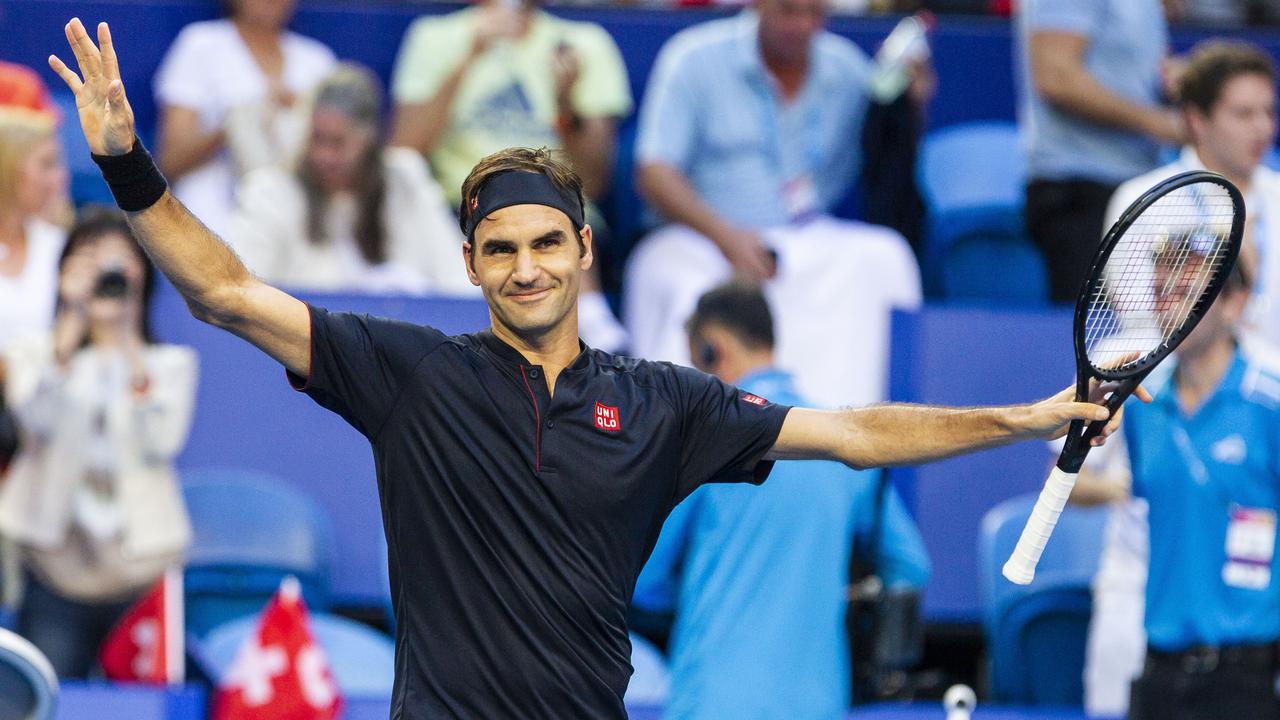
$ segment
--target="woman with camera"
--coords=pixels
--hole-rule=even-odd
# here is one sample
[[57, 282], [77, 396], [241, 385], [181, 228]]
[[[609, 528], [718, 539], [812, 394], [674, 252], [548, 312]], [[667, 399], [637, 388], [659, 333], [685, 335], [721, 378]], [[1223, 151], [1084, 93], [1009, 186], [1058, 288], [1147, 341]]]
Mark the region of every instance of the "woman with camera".
[[60, 261], [56, 317], [53, 332], [14, 341], [5, 353], [8, 369], [7, 398], [22, 427], [23, 444], [0, 490], [0, 533], [19, 544], [26, 583], [18, 614], [18, 630], [48, 655], [60, 677], [84, 678], [92, 669], [103, 637], [130, 603], [181, 557], [192, 533], [171, 461], [185, 444], [193, 407], [196, 382], [196, 355], [190, 348], [155, 344], [148, 334], [145, 311], [153, 282], [152, 270], [121, 214], [102, 211], [87, 215], [72, 229]]

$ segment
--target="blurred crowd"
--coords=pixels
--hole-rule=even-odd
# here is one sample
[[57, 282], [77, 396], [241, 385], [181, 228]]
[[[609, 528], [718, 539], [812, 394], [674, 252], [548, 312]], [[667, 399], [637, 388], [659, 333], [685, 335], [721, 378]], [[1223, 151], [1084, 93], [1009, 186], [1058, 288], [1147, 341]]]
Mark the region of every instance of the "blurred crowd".
[[[933, 11], [1011, 15], [1017, 31], [1021, 123], [1027, 158], [1025, 232], [1046, 262], [1051, 300], [1072, 303], [1099, 237], [1141, 190], [1178, 171], [1208, 168], [1240, 185], [1250, 214], [1237, 311], [1216, 330], [1241, 368], [1264, 366], [1280, 333], [1273, 291], [1279, 281], [1280, 179], [1263, 164], [1277, 131], [1273, 59], [1246, 44], [1215, 43], [1178, 57], [1169, 54], [1169, 22], [1233, 25], [1280, 22], [1276, 3], [1230, 0], [760, 0], [732, 15], [695, 24], [664, 43], [642, 97], [633, 99], [618, 44], [599, 24], [564, 19], [532, 2], [487, 1], [414, 21], [401, 41], [391, 83], [290, 28], [292, 0], [225, 0], [223, 17], [183, 28], [151, 81], [160, 114], [152, 148], [176, 196], [266, 281], [304, 292], [478, 296], [463, 270], [457, 214], [461, 180], [480, 158], [506, 146], [550, 147], [565, 154], [584, 180], [595, 237], [615, 263], [582, 287], [580, 333], [590, 346], [692, 365], [762, 395], [830, 406], [874, 403], [886, 399], [890, 314], [922, 304], [923, 206], [914, 181], [917, 150], [937, 81], [928, 53], [928, 15], [908, 16], [874, 57], [824, 27], [828, 13]], [[128, 606], [182, 556], [192, 539], [174, 463], [191, 427], [199, 358], [150, 335], [146, 313], [154, 275], [120, 213], [101, 207], [74, 208], [58, 128], [68, 119], [34, 70], [0, 62], [0, 469], [0, 590], [18, 631], [43, 650], [63, 678], [91, 675], [102, 638]], [[888, 604], [895, 590], [918, 594], [929, 576], [928, 558], [901, 500], [879, 475], [816, 465], [781, 469], [764, 489], [703, 488], [674, 515], [637, 590], [637, 609], [671, 614], [672, 707], [682, 716], [734, 716], [729, 698], [769, 697], [824, 717], [846, 706], [852, 681], [844, 618], [860, 544], [880, 582], [870, 594]], [[1131, 524], [1115, 538], [1140, 538], [1143, 581], [1121, 572], [1129, 596], [1164, 597], [1173, 582], [1225, 583], [1233, 589], [1213, 596], [1221, 622], [1163, 634], [1126, 604], [1108, 638], [1134, 638], [1122, 670], [1095, 672], [1098, 712], [1125, 712], [1130, 676], [1166, 672], [1141, 687], [1149, 698], [1185, 680], [1183, 654], [1280, 641], [1277, 623], [1231, 624], [1242, 602], [1255, 617], [1280, 617], [1280, 588], [1272, 578], [1223, 579], [1223, 537], [1190, 567], [1144, 549], [1148, 511], [1152, 536], [1184, 518], [1186, 497], [1157, 493], [1136, 466], [1115, 471], [1121, 490], [1097, 493]], [[644, 236], [625, 260], [599, 208], [615, 179], [619, 125], [637, 113], [634, 185], [650, 209]], [[1230, 501], [1269, 516], [1273, 550], [1280, 467], [1269, 455], [1247, 477], [1224, 480]], [[1197, 364], [1199, 387], [1242, 381], [1232, 362]], [[700, 657], [736, 643], [740, 668], [713, 667]], [[1277, 417], [1274, 404], [1250, 416], [1249, 432], [1267, 433]], [[851, 191], [861, 193], [862, 219], [838, 216]], [[1176, 626], [1193, 609], [1160, 605], [1161, 621]], [[1274, 678], [1277, 657], [1247, 658]], [[728, 514], [751, 521], [734, 527], [715, 523]], [[1272, 566], [1274, 552], [1245, 563]], [[1235, 498], [1242, 482], [1263, 488]]]

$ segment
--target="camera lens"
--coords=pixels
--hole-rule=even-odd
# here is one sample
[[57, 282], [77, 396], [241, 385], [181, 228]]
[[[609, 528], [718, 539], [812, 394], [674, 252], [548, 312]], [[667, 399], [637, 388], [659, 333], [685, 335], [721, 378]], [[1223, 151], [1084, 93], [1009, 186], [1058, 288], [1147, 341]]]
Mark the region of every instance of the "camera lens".
[[115, 268], [104, 270], [99, 276], [94, 291], [94, 296], [100, 298], [120, 298], [126, 295], [128, 288], [128, 279], [122, 270]]

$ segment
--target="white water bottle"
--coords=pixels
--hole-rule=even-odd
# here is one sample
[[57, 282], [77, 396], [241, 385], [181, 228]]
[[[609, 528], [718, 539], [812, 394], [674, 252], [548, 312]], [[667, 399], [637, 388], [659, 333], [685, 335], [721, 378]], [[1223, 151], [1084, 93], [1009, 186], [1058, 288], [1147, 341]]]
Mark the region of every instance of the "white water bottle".
[[873, 64], [868, 83], [870, 96], [881, 104], [887, 104], [898, 98], [910, 84], [912, 63], [929, 58], [930, 52], [927, 35], [933, 24], [933, 17], [925, 11], [903, 18], [885, 39], [873, 58]]
[[944, 695], [943, 704], [947, 714], [945, 720], [971, 720], [971, 715], [977, 704], [975, 692], [968, 685], [958, 684], [950, 687]]

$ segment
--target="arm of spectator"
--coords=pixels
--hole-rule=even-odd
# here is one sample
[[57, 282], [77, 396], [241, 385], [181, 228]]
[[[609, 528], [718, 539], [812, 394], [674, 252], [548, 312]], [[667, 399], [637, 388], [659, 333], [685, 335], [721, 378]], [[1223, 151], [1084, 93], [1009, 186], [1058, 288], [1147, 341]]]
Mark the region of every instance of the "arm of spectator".
[[4, 388], [6, 404], [17, 419], [24, 436], [36, 442], [44, 442], [55, 428], [58, 407], [62, 404], [65, 370], [54, 361], [53, 344], [48, 335], [23, 338], [11, 344], [5, 353], [4, 360], [9, 372]]
[[661, 162], [648, 162], [638, 168], [638, 189], [643, 197], [668, 219], [686, 225], [712, 240], [739, 273], [756, 280], [762, 280], [773, 276], [777, 269], [758, 232], [732, 226], [703, 201], [685, 175], [676, 168]]
[[1141, 105], [1120, 97], [1098, 82], [1085, 66], [1084, 58], [1088, 43], [1087, 38], [1076, 33], [1057, 31], [1038, 31], [1032, 33], [1028, 42], [1031, 78], [1036, 92], [1053, 107], [1088, 121], [1140, 133], [1162, 142], [1181, 143], [1186, 139], [1186, 131], [1180, 114], [1174, 110]]
[[411, 148], [428, 155], [435, 147], [450, 124], [450, 112], [458, 91], [471, 65], [497, 40], [516, 36], [521, 30], [523, 21], [519, 12], [503, 6], [486, 6], [476, 20], [472, 41], [455, 65], [442, 77], [434, 73], [435, 66], [448, 60], [440, 57], [436, 48], [435, 27], [429, 23], [411, 27], [397, 62], [393, 84], [395, 106], [391, 145]]
[[225, 133], [221, 128], [210, 131], [203, 129], [198, 111], [191, 108], [165, 104], [161, 109], [158, 125], [157, 148], [157, 158], [162, 172], [168, 177], [175, 180], [206, 163], [221, 150], [225, 142]]
[[[311, 343], [310, 314], [304, 303], [254, 278], [231, 249], [166, 190], [160, 199], [142, 212], [129, 213], [128, 222], [150, 258], [178, 289], [197, 318], [230, 331], [254, 344], [297, 375], [309, 376]], [[76, 95], [81, 126], [91, 151], [100, 155], [124, 155], [137, 144], [133, 115], [119, 73], [117, 58], [106, 22], [98, 25], [99, 50], [77, 18], [64, 29], [81, 71], [80, 77], [56, 57], [50, 56], [50, 65]]]
[[[966, 453], [1035, 438], [1050, 439], [1064, 435], [1071, 420], [1105, 420], [1110, 416], [1106, 408], [1094, 403], [1076, 402], [1072, 386], [1038, 403], [1000, 407], [956, 408], [924, 405], [890, 404], [834, 411], [797, 408], [790, 411], [767, 458], [776, 460], [805, 459], [836, 460], [856, 469], [912, 465], [939, 460]], [[1113, 416], [1097, 442], [1118, 429], [1123, 410]]]
[[895, 488], [891, 484], [885, 491], [882, 524], [882, 537], [879, 543], [876, 561], [877, 572], [885, 588], [910, 588], [920, 590], [927, 584], [932, 572], [931, 564], [920, 531], [908, 512]]
[[558, 132], [564, 148], [575, 170], [582, 179], [584, 192], [589, 199], [600, 200], [607, 194], [610, 188], [615, 159], [616, 137], [616, 121], [612, 118], [582, 118], [561, 108]]
[[154, 346], [144, 359], [148, 378], [144, 387], [135, 386], [133, 394], [133, 417], [144, 456], [148, 462], [160, 464], [170, 462], [184, 448], [189, 433], [194, 407], [197, 382], [197, 358], [193, 349], [177, 346]]

